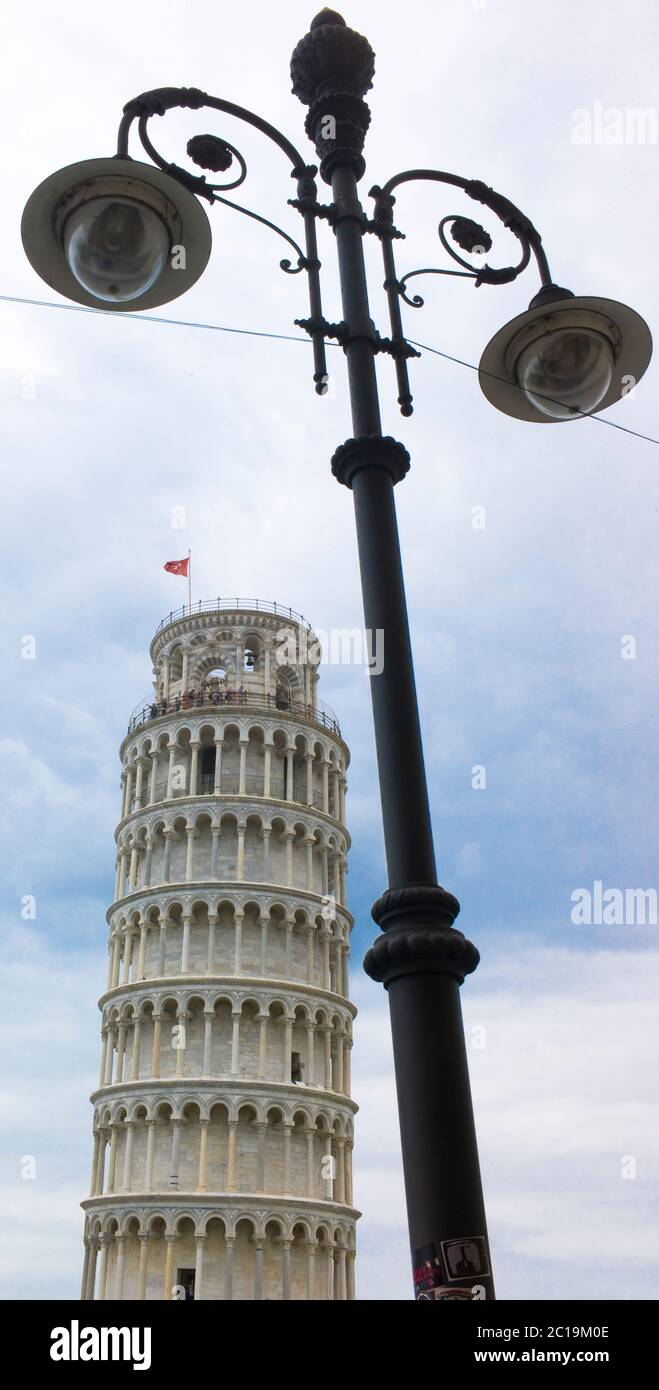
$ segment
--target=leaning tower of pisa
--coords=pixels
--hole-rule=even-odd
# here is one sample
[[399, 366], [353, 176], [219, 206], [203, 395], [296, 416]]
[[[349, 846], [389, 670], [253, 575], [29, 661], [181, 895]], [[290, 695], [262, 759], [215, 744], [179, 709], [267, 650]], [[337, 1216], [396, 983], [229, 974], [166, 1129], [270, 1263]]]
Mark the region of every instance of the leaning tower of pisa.
[[90, 1195], [85, 1201], [83, 1299], [353, 1299], [356, 1219], [352, 1190], [353, 1102], [349, 1091], [353, 1009], [348, 997], [349, 913], [346, 906], [345, 780], [349, 754], [335, 717], [317, 700], [319, 645], [303, 617], [273, 603], [217, 599], [167, 616], [152, 641], [154, 692], [135, 712], [121, 746], [122, 788], [114, 901], [108, 912], [109, 958], [106, 988], [100, 999], [102, 1050], [98, 1087], [93, 1094], [93, 1151]]

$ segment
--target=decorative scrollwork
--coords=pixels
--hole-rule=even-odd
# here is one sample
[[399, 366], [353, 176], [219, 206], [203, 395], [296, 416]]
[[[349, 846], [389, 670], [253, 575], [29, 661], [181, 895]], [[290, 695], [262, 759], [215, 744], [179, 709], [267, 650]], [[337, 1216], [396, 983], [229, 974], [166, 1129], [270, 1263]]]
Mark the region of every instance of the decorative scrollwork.
[[[542, 285], [551, 284], [551, 275], [539, 233], [528, 218], [511, 202], [479, 180], [469, 180], [442, 171], [421, 169], [406, 171], [389, 179], [383, 187], [375, 186], [370, 190], [375, 202], [375, 214], [372, 225], [381, 241], [385, 271], [384, 285], [388, 298], [392, 337], [395, 343], [404, 342], [401, 313], [401, 300], [413, 309], [424, 307], [422, 295], [407, 293], [410, 279], [425, 275], [448, 275], [473, 279], [476, 288], [483, 284], [502, 284], [512, 282], [527, 267], [532, 251], [536, 259]], [[486, 263], [477, 267], [458, 253], [447, 237], [445, 229], [448, 225], [453, 242], [469, 255], [484, 255], [492, 249], [491, 236], [480, 224], [463, 215], [453, 214], [443, 217], [438, 226], [439, 239], [446, 252], [462, 269], [457, 270], [441, 267], [424, 267], [408, 272], [400, 279], [396, 273], [393, 241], [400, 235], [393, 222], [394, 188], [411, 181], [441, 182], [460, 189], [473, 199], [489, 207], [521, 243], [521, 257], [516, 265], [496, 268]], [[412, 402], [405, 356], [400, 353], [396, 359], [400, 408], [404, 415], [412, 414]]]
[[[316, 166], [307, 165], [293, 144], [278, 130], [253, 112], [195, 88], [160, 88], [142, 94], [126, 104], [118, 133], [117, 156], [126, 159], [131, 125], [137, 119], [139, 137], [145, 151], [154, 164], [195, 194], [212, 204], [218, 202], [271, 229], [294, 250], [296, 258], [295, 266], [290, 257], [280, 259], [280, 268], [289, 275], [296, 275], [304, 270], [308, 273], [311, 323], [321, 324], [322, 312], [315, 218], [317, 205]], [[228, 174], [237, 165], [237, 172], [226, 182], [209, 182], [204, 175], [198, 175], [164, 159], [155, 147], [147, 130], [149, 120], [176, 108], [200, 109], [205, 107], [213, 109], [244, 122], [268, 137], [290, 159], [292, 176], [297, 180], [297, 199], [292, 202], [304, 219], [306, 246], [305, 251], [289, 233], [264, 216], [223, 196], [226, 192], [241, 186], [247, 175], [246, 161], [238, 149], [223, 137], [207, 133], [194, 136], [187, 142], [187, 154], [197, 166], [210, 172]], [[324, 341], [321, 328], [310, 329], [314, 356], [314, 380], [318, 394], [325, 394], [327, 378]]]

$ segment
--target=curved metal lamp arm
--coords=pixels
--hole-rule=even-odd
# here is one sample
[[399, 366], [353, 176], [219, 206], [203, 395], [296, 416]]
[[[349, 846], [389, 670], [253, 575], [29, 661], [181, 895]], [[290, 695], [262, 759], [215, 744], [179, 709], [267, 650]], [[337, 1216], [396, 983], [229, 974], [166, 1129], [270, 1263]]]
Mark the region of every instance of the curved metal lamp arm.
[[[404, 343], [400, 300], [415, 308], [423, 307], [424, 299], [419, 295], [407, 296], [407, 284], [412, 278], [427, 274], [447, 274], [473, 279], [477, 288], [482, 284], [502, 284], [511, 282], [527, 267], [532, 251], [536, 259], [542, 286], [551, 284], [550, 270], [538, 231], [524, 213], [505, 197], [479, 180], [469, 180], [443, 171], [419, 169], [405, 171], [389, 179], [383, 187], [376, 186], [369, 191], [375, 202], [375, 222], [382, 244], [385, 273], [384, 287], [388, 297], [392, 337], [393, 342]], [[401, 236], [393, 223], [394, 188], [413, 181], [428, 181], [444, 183], [460, 189], [473, 199], [486, 205], [517, 238], [521, 246], [521, 257], [516, 266], [497, 268], [485, 264], [478, 269], [458, 254], [448, 241], [444, 229], [449, 223], [452, 239], [466, 252], [484, 254], [492, 248], [492, 239], [484, 228], [471, 219], [455, 214], [446, 215], [439, 224], [438, 233], [442, 246], [463, 269], [459, 271], [430, 267], [409, 272], [399, 280], [396, 271], [393, 244], [394, 239]], [[405, 416], [413, 413], [406, 357], [402, 352], [396, 359], [400, 409]]]
[[[140, 142], [152, 162], [192, 192], [210, 203], [218, 202], [249, 217], [267, 227], [288, 243], [298, 257], [295, 267], [287, 257], [280, 261], [280, 268], [290, 275], [308, 271], [311, 335], [314, 357], [314, 378], [317, 394], [325, 394], [327, 387], [327, 376], [324, 339], [321, 325], [323, 320], [315, 217], [312, 209], [316, 203], [316, 166], [306, 164], [297, 149], [280, 131], [256, 114], [243, 107], [194, 88], [165, 87], [143, 93], [126, 104], [118, 132], [117, 158], [127, 158], [131, 124], [137, 119]], [[163, 158], [152, 143], [147, 130], [149, 118], [177, 108], [201, 109], [211, 108], [249, 124], [266, 136], [286, 155], [292, 166], [290, 175], [296, 179], [298, 204], [305, 225], [305, 250], [283, 229], [262, 215], [223, 196], [224, 192], [239, 187], [247, 178], [247, 164], [237, 148], [222, 138], [206, 134], [192, 137], [187, 143], [187, 153], [198, 166], [216, 173], [229, 171], [235, 160], [239, 172], [224, 183], [209, 183], [204, 175], [196, 175]]]

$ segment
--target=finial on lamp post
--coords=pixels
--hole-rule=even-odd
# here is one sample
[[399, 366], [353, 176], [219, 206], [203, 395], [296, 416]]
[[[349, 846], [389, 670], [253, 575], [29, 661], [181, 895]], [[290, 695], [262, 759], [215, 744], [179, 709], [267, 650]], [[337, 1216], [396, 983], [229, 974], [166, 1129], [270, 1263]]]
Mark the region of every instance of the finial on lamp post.
[[320, 164], [320, 173], [325, 182], [330, 183], [333, 169], [339, 164], [352, 164], [358, 179], [362, 177], [365, 167], [362, 151], [371, 113], [363, 97], [372, 85], [375, 56], [367, 39], [351, 29], [336, 11], [324, 9], [313, 19], [309, 31], [297, 45], [291, 58], [291, 75], [294, 93], [309, 109], [305, 122], [306, 132], [315, 145]]

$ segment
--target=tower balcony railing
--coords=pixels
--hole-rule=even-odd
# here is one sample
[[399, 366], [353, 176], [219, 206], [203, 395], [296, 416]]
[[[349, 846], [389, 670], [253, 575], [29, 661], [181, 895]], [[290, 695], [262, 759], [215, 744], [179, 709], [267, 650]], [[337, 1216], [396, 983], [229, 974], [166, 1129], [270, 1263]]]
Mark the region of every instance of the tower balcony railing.
[[163, 617], [156, 631], [155, 637], [165, 628], [178, 621], [204, 613], [235, 611], [248, 611], [258, 613], [271, 614], [296, 623], [311, 631], [311, 625], [305, 617], [289, 607], [276, 602], [237, 597], [223, 598], [219, 597], [205, 601], [199, 601], [191, 605], [187, 604]]
[[171, 698], [147, 701], [137, 707], [130, 719], [127, 731], [129, 735], [139, 728], [171, 713], [191, 712], [200, 709], [211, 711], [239, 709], [276, 714], [287, 714], [310, 721], [341, 738], [341, 731], [338, 720], [331, 708], [319, 702], [312, 704], [297, 699], [267, 694], [256, 694], [242, 690], [201, 689], [188, 691]]
[[[226, 771], [222, 768], [218, 790], [222, 794], [239, 794], [240, 786], [239, 772]], [[246, 774], [244, 781], [246, 795], [264, 796], [264, 776], [257, 774]], [[215, 790], [215, 772], [201, 774], [198, 780], [199, 795], [212, 795]], [[285, 778], [270, 776], [270, 798], [285, 800]], [[302, 805], [308, 805], [302, 785], [294, 785], [293, 802]], [[322, 792], [314, 788], [312, 795], [312, 804], [315, 809], [322, 810], [323, 801]]]

